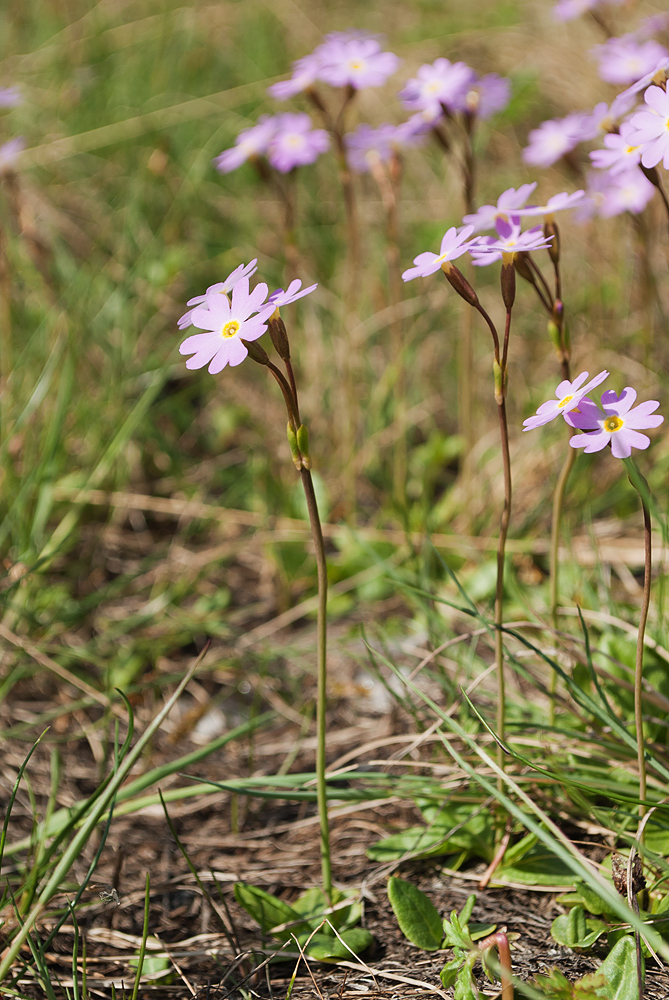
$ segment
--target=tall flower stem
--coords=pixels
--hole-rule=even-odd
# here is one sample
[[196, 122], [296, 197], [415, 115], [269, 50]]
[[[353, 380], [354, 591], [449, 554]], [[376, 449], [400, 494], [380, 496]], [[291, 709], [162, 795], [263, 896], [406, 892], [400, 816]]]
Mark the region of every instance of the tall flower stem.
[[[568, 446], [567, 455], [559, 475], [554, 494], [551, 525], [550, 556], [550, 572], [549, 595], [552, 628], [556, 631], [558, 624], [559, 582], [559, 550], [560, 528], [566, 488], [576, 457], [576, 450]], [[551, 671], [549, 682], [549, 723], [552, 727], [555, 723], [555, 698], [557, 687], [557, 675], [555, 671]], [[570, 435], [574, 432], [569, 428]]]
[[320, 826], [321, 858], [323, 889], [328, 900], [332, 901], [332, 883], [327, 793], [325, 773], [326, 763], [326, 701], [327, 669], [327, 567], [323, 535], [312, 478], [310, 470], [303, 466], [300, 471], [309, 517], [317, 565], [318, 587], [317, 638], [317, 697], [316, 714], [317, 736], [316, 763], [317, 800]]
[[647, 500], [649, 493], [648, 484], [631, 459], [625, 459], [629, 481], [639, 494], [643, 511], [644, 529], [644, 575], [643, 596], [639, 619], [636, 654], [634, 688], [635, 727], [636, 731], [639, 778], [639, 818], [643, 818], [646, 811], [645, 801], [647, 783], [643, 729], [642, 694], [644, 638], [650, 602], [652, 559], [651, 522], [649, 506]]

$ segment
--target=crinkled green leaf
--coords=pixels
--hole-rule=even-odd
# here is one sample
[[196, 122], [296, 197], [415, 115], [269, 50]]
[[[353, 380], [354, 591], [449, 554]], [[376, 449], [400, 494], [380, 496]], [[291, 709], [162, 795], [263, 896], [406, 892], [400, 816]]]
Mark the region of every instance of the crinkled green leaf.
[[397, 877], [390, 877], [387, 889], [388, 897], [400, 927], [405, 937], [418, 947], [428, 951], [435, 951], [441, 947], [442, 937], [442, 920], [436, 908], [426, 895], [410, 882]]
[[[370, 932], [363, 928], [353, 928], [340, 933], [340, 938], [318, 932], [312, 938], [306, 949], [309, 956], [320, 961], [334, 961], [339, 959], [350, 960], [352, 951], [355, 955], [363, 954], [373, 943], [373, 937]], [[306, 942], [298, 938], [302, 945]]]
[[306, 930], [310, 930], [309, 925], [301, 918], [301, 914], [288, 904], [257, 887], [240, 882], [235, 884], [234, 893], [237, 901], [259, 925], [263, 933], [267, 934], [275, 927], [288, 923], [294, 925], [283, 931], [277, 932], [274, 936], [281, 940], [289, 940], [292, 934], [297, 935]]
[[607, 924], [600, 920], [586, 918], [584, 908], [578, 904], [566, 915], [560, 915], [553, 922], [551, 926], [551, 934], [558, 944], [570, 948], [575, 948], [585, 950], [591, 948], [597, 939], [608, 930]]
[[455, 983], [454, 994], [454, 1000], [480, 1000], [480, 994], [472, 979], [471, 966], [469, 962], [463, 966], [458, 975]]

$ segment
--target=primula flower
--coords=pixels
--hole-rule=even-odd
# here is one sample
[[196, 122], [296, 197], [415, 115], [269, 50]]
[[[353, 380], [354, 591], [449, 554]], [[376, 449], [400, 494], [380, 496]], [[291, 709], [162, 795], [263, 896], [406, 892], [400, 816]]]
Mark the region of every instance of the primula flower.
[[276, 99], [282, 101], [294, 96], [308, 89], [317, 81], [322, 62], [321, 46], [312, 53], [299, 59], [293, 63], [293, 75], [289, 80], [277, 82], [268, 88], [268, 93]]
[[25, 141], [23, 137], [19, 136], [8, 141], [0, 146], [0, 174], [9, 173], [16, 171], [21, 153], [25, 147]]
[[23, 99], [19, 87], [13, 86], [6, 88], [0, 88], [0, 107], [4, 107], [9, 108], [17, 106], [21, 104]]
[[556, 212], [570, 209], [579, 203], [585, 196], [585, 190], [580, 190], [571, 193], [563, 192], [559, 193], [549, 198], [545, 205], [539, 206], [529, 206], [517, 209], [517, 216], [524, 217], [551, 216]]
[[192, 313], [192, 325], [207, 332], [192, 335], [181, 343], [179, 350], [182, 355], [193, 354], [186, 363], [187, 369], [197, 369], [208, 365], [210, 373], [217, 374], [228, 364], [235, 367], [244, 360], [249, 352], [241, 340], [255, 341], [267, 330], [267, 320], [276, 307], [273, 303], [263, 305], [267, 296], [268, 286], [261, 282], [249, 293], [249, 277], [242, 277], [233, 287], [231, 300], [224, 294], [210, 296], [206, 301], [206, 305], [195, 308]]
[[644, 167], [651, 168], [662, 160], [665, 169], [669, 169], [669, 95], [660, 86], [651, 86], [645, 91], [644, 100], [650, 110], [641, 110], [630, 119], [631, 130], [629, 136], [629, 140], [641, 148], [641, 162]]
[[533, 166], [548, 167], [576, 147], [582, 139], [583, 131], [587, 117], [581, 112], [575, 112], [563, 118], [545, 121], [536, 130], [531, 130], [528, 137], [530, 143], [522, 150], [522, 157], [525, 162]]
[[480, 78], [471, 85], [465, 94], [461, 107], [457, 110], [462, 110], [481, 119], [486, 120], [496, 113], [503, 110], [509, 104], [511, 93], [511, 85], [510, 80], [492, 72]]
[[602, 45], [596, 47], [593, 51], [599, 60], [599, 76], [607, 82], [617, 84], [632, 84], [656, 67], [660, 60], [667, 57], [667, 50], [655, 40], [639, 42], [632, 36], [628, 35], [610, 39]]
[[477, 266], [486, 266], [502, 259], [507, 255], [541, 249], [547, 249], [551, 245], [552, 237], [544, 237], [542, 226], [536, 226], [522, 233], [519, 224], [500, 218], [496, 222], [497, 237], [482, 237], [471, 250], [473, 263]]
[[583, 448], [585, 453], [591, 453], [602, 450], [610, 442], [613, 456], [622, 459], [630, 457], [632, 448], [645, 449], [649, 446], [650, 440], [647, 435], [640, 433], [640, 429], [646, 429], [659, 426], [665, 419], [660, 415], [653, 415], [653, 411], [660, 405], [658, 401], [651, 400], [641, 403], [632, 410], [638, 392], [632, 388], [627, 386], [619, 396], [612, 389], [602, 394], [601, 401], [603, 412], [591, 401], [583, 401], [578, 412], [570, 414], [570, 423], [582, 430], [592, 432], [576, 435], [570, 439], [570, 445], [575, 448]]
[[490, 205], [484, 205], [479, 208], [476, 213], [464, 216], [463, 222], [473, 226], [476, 233], [495, 228], [496, 221], [500, 218], [507, 220], [519, 218], [518, 211], [525, 203], [536, 187], [537, 182], [521, 185], [518, 189], [509, 188], [499, 196], [496, 206]]
[[659, 85], [663, 84], [667, 79], [669, 72], [669, 55], [667, 57], [660, 59], [656, 66], [635, 83], [620, 94], [615, 100], [632, 98], [652, 84]]
[[442, 57], [435, 60], [434, 64], [424, 64], [418, 69], [417, 76], [408, 80], [398, 95], [408, 109], [422, 112], [426, 118], [436, 119], [442, 116], [444, 106], [449, 110], [460, 110], [464, 105], [467, 93], [476, 81], [476, 72], [463, 62], [452, 63], [447, 59]]
[[607, 134], [603, 139], [606, 149], [594, 150], [589, 155], [594, 167], [601, 169], [607, 169], [612, 175], [622, 173], [639, 164], [641, 156], [640, 146], [630, 144], [629, 137], [631, 133], [635, 131], [633, 126], [628, 122], [621, 125], [619, 134], [615, 133]]
[[349, 86], [356, 90], [383, 85], [387, 79], [398, 67], [399, 59], [393, 52], [381, 52], [378, 40], [367, 37], [354, 37], [346, 36], [341, 39], [332, 36], [321, 52], [321, 65], [318, 78], [333, 86], [340, 87]]
[[577, 409], [590, 390], [601, 384], [608, 377], [609, 372], [605, 370], [586, 383], [589, 373], [586, 371], [577, 376], [573, 381], [565, 380], [560, 383], [555, 391], [556, 399], [544, 402], [538, 408], [536, 414], [526, 419], [523, 423], [523, 430], [528, 431], [544, 425], [560, 415], [564, 416]]
[[[241, 278], [253, 276], [257, 269], [257, 259], [253, 259], [248, 265], [241, 264], [228, 275], [225, 280], [208, 287], [205, 294], [194, 297], [187, 301], [187, 305], [194, 307], [206, 302], [210, 296], [217, 294], [227, 295]], [[192, 325], [192, 316], [194, 309], [192, 308], [178, 319], [178, 328], [182, 330]]]
[[280, 288], [270, 294], [267, 300], [268, 304], [272, 303], [274, 307], [278, 308], [294, 302], [315, 290], [318, 286], [316, 283], [304, 289], [301, 289], [302, 281], [299, 279], [294, 279], [285, 291]]
[[276, 131], [276, 116], [262, 115], [255, 126], [242, 131], [236, 138], [234, 147], [223, 152], [212, 161], [220, 173], [226, 173], [235, 170], [250, 158], [265, 154]]
[[577, 214], [578, 221], [585, 221], [595, 215], [608, 218], [619, 215], [626, 211], [637, 214], [643, 210], [655, 194], [655, 188], [638, 167], [632, 167], [624, 172], [613, 174], [609, 171], [591, 171], [589, 175], [587, 195], [580, 204]]
[[373, 128], [367, 124], [361, 124], [354, 132], [345, 134], [345, 141], [347, 148], [347, 160], [352, 169], [360, 173], [368, 172], [373, 161], [388, 162], [398, 149], [416, 145], [420, 143], [429, 127], [425, 122], [422, 128], [406, 122], [401, 125], [383, 124], [377, 128]]
[[313, 128], [313, 123], [307, 113], [293, 113], [287, 112], [274, 116], [274, 132], [268, 144], [267, 153], [268, 160], [273, 167], [283, 173], [287, 173], [298, 166], [311, 164], [329, 147], [329, 136], [325, 130]]
[[414, 267], [408, 269], [401, 275], [404, 281], [412, 280], [417, 277], [425, 277], [442, 268], [447, 272], [449, 268], [449, 262], [461, 256], [479, 241], [475, 240], [466, 241], [474, 230], [474, 226], [465, 226], [459, 230], [454, 226], [446, 232], [442, 238], [439, 255], [429, 252], [420, 253], [414, 260]]

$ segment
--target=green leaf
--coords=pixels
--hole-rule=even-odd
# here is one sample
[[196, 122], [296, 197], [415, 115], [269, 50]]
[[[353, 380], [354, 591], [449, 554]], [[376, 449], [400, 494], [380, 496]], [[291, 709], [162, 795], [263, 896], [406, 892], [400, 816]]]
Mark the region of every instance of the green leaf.
[[[358, 955], [367, 950], [373, 943], [374, 939], [370, 932], [363, 928], [354, 928], [341, 932], [340, 939], [319, 932], [314, 935], [307, 947], [307, 952], [310, 957], [320, 961], [331, 961], [339, 959], [351, 959], [351, 952]], [[302, 940], [298, 939], [303, 945], [308, 935]]]
[[386, 838], [371, 846], [367, 850], [367, 855], [370, 860], [382, 862], [398, 860], [408, 854], [417, 857], [443, 856], [453, 850], [451, 842], [444, 840], [444, 831], [440, 828], [428, 829], [424, 827], [415, 826]]
[[391, 877], [388, 882], [388, 897], [400, 927], [405, 937], [418, 947], [431, 952], [440, 949], [442, 938], [442, 920], [435, 906], [419, 889], [409, 882], [397, 877]]
[[280, 940], [290, 940], [292, 934], [298, 935], [305, 930], [310, 931], [309, 925], [301, 918], [301, 914], [283, 901], [259, 888], [239, 882], [235, 884], [234, 893], [237, 901], [259, 925], [264, 934], [268, 934], [273, 928], [288, 923], [294, 925], [273, 935]]
[[[532, 984], [542, 991], [548, 1000], [605, 1000], [606, 996], [605, 990], [607, 985], [604, 977], [598, 972], [589, 974], [584, 979], [571, 983], [566, 978], [557, 968], [553, 968], [547, 976], [539, 975], [532, 980]], [[590, 983], [586, 983], [586, 978]]]
[[468, 898], [459, 916], [460, 924], [464, 927], [468, 925], [471, 917], [476, 900], [475, 894], [471, 894]]
[[496, 930], [497, 924], [484, 924], [475, 922], [468, 925], [467, 929], [471, 937], [474, 942], [482, 939], [492, 934]]
[[537, 843], [528, 850], [512, 864], [506, 863], [500, 866], [495, 876], [495, 882], [516, 882], [532, 885], [573, 885], [574, 879], [573, 871], [562, 861], [542, 845]]
[[[589, 976], [603, 976], [606, 984], [605, 1000], [639, 1000], [636, 959], [636, 950], [634, 941], [631, 936], [626, 936], [617, 943], [597, 971]], [[585, 984], [590, 977], [586, 976], [581, 982]]]
[[466, 962], [467, 954], [462, 949], [456, 948], [454, 951], [454, 957], [448, 962], [443, 967], [440, 974], [440, 978], [445, 988], [451, 987], [456, 981], [462, 966]]
[[[359, 922], [362, 912], [362, 908], [357, 898], [352, 899], [351, 904], [329, 912], [331, 908], [322, 890], [315, 887], [304, 892], [298, 899], [291, 904], [294, 911], [304, 918], [312, 930], [318, 929], [325, 935], [334, 936], [328, 925], [323, 923], [326, 919], [337, 930], [353, 927]], [[349, 892], [342, 892], [335, 889], [332, 895], [332, 904], [336, 905], [342, 902], [350, 895], [356, 897], [357, 893], [353, 890]]]
[[561, 915], [554, 920], [551, 926], [551, 934], [558, 944], [570, 948], [585, 950], [591, 948], [595, 941], [608, 930], [607, 924], [600, 920], [590, 919], [585, 918], [585, 912], [582, 906], [577, 905], [566, 915]]
[[472, 979], [471, 966], [468, 961], [461, 969], [456, 981], [454, 991], [454, 1000], [480, 1000], [480, 994]]

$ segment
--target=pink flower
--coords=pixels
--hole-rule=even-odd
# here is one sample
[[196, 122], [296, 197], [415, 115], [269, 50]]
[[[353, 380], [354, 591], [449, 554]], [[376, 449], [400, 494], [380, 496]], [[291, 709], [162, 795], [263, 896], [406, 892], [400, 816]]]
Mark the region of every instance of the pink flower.
[[244, 360], [248, 352], [241, 340], [253, 341], [259, 338], [267, 329], [266, 321], [276, 307], [272, 303], [263, 305], [267, 296], [268, 288], [265, 283], [260, 283], [249, 293], [249, 277], [242, 277], [233, 287], [231, 301], [225, 294], [209, 296], [206, 300], [206, 305], [193, 309], [191, 322], [194, 326], [206, 332], [190, 336], [181, 344], [179, 350], [182, 355], [193, 355], [186, 363], [187, 369], [197, 369], [208, 365], [210, 373], [217, 374], [228, 364], [235, 367]]
[[236, 138], [234, 147], [223, 152], [213, 161], [217, 169], [222, 173], [230, 172], [236, 169], [249, 159], [264, 154], [267, 150], [276, 130], [276, 116], [262, 115], [255, 126], [242, 131]]
[[367, 124], [360, 124], [354, 132], [346, 134], [347, 160], [352, 169], [360, 173], [369, 172], [372, 161], [388, 162], [397, 150], [419, 144], [430, 126], [425, 123], [419, 129], [412, 123], [406, 122], [398, 126], [383, 124], [377, 128], [373, 128]]
[[609, 372], [604, 370], [584, 385], [588, 375], [587, 371], [581, 373], [571, 382], [567, 380], [562, 381], [555, 390], [556, 399], [544, 402], [538, 408], [536, 414], [526, 419], [523, 423], [523, 430], [528, 431], [546, 424], [558, 416], [573, 412], [587, 395], [589, 391], [602, 383], [608, 377]]
[[277, 100], [285, 100], [308, 89], [317, 81], [322, 62], [321, 46], [312, 53], [305, 56], [293, 63], [293, 75], [289, 80], [277, 82], [268, 88], [268, 93]]
[[19, 87], [13, 86], [6, 88], [0, 88], [0, 107], [4, 107], [9, 108], [17, 106], [21, 104], [23, 100]]
[[408, 109], [422, 112], [426, 118], [435, 119], [441, 117], [444, 107], [450, 110], [457, 110], [463, 107], [467, 93], [476, 81], [476, 73], [463, 62], [451, 63], [447, 58], [437, 58], [433, 64], [425, 64], [420, 67], [415, 77], [408, 80], [399, 95], [404, 104]]
[[556, 212], [570, 209], [579, 203], [585, 196], [585, 190], [579, 190], [572, 193], [562, 192], [552, 196], [543, 206], [529, 206], [518, 209], [517, 214], [521, 217], [532, 217], [553, 215]]
[[562, 119], [550, 120], [544, 122], [536, 129], [529, 132], [529, 144], [522, 152], [522, 159], [530, 165], [544, 167], [550, 166], [575, 147], [582, 139], [582, 133], [587, 116], [580, 112], [575, 112]]
[[18, 166], [20, 155], [25, 147], [25, 140], [20, 136], [9, 140], [0, 146], [0, 174], [15, 172]]
[[442, 239], [439, 254], [428, 252], [421, 253], [414, 260], [414, 267], [408, 269], [401, 275], [404, 281], [412, 280], [417, 277], [425, 277], [442, 268], [447, 272], [449, 262], [461, 256], [469, 250], [478, 241], [474, 240], [466, 242], [474, 230], [472, 226], [466, 226], [458, 231], [454, 226], [446, 232]]
[[509, 254], [512, 258], [515, 253], [524, 252], [540, 249], [547, 249], [551, 245], [552, 237], [544, 237], [542, 227], [537, 226], [522, 233], [518, 223], [500, 218], [496, 222], [497, 237], [482, 237], [471, 250], [471, 254], [474, 265], [479, 266], [486, 266], [503, 259]]
[[534, 182], [522, 185], [518, 189], [510, 188], [502, 193], [498, 199], [496, 206], [490, 205], [482, 205], [475, 214], [466, 215], [463, 219], [463, 223], [474, 226], [474, 232], [481, 232], [495, 228], [496, 221], [500, 218], [507, 220], [518, 216], [518, 211], [525, 203], [538, 184]]
[[590, 433], [578, 434], [570, 439], [570, 445], [575, 448], [583, 448], [585, 453], [600, 451], [610, 443], [613, 456], [622, 459], [630, 457], [632, 448], [645, 449], [649, 446], [650, 440], [647, 435], [640, 433], [640, 429], [646, 429], [659, 426], [665, 419], [661, 416], [652, 414], [660, 404], [653, 400], [644, 402], [632, 409], [637, 396], [636, 390], [627, 386], [619, 396], [612, 389], [602, 394], [601, 401], [603, 412], [592, 401], [582, 402], [578, 413], [570, 413], [570, 424]]
[[656, 66], [635, 83], [620, 94], [615, 101], [631, 98], [642, 91], [652, 84], [659, 85], [663, 84], [667, 79], [669, 71], [669, 55], [667, 57], [660, 59]]
[[399, 59], [393, 52], [380, 52], [380, 46], [377, 40], [369, 37], [353, 37], [347, 36], [343, 38], [332, 37], [322, 51], [319, 78], [333, 86], [340, 87], [349, 86], [356, 90], [383, 85], [387, 79], [398, 67]]
[[458, 110], [462, 110], [481, 119], [486, 120], [496, 113], [503, 110], [509, 104], [511, 92], [511, 80], [491, 72], [475, 81], [466, 92], [462, 105]]
[[611, 174], [618, 174], [638, 165], [640, 161], [641, 153], [639, 146], [630, 144], [629, 138], [634, 129], [629, 123], [623, 123], [620, 127], [620, 134], [612, 133], [604, 136], [603, 141], [606, 148], [590, 152], [589, 156], [596, 168], [609, 170]]
[[325, 130], [313, 128], [313, 123], [307, 113], [293, 113], [287, 112], [274, 116], [274, 132], [269, 142], [267, 150], [268, 160], [273, 167], [283, 173], [287, 173], [298, 166], [311, 164], [329, 147], [329, 136]]
[[269, 295], [267, 302], [278, 308], [294, 302], [313, 291], [318, 287], [316, 283], [306, 288], [301, 290], [302, 281], [299, 279], [294, 279], [290, 284], [286, 291], [280, 288]]
[[[225, 280], [208, 287], [205, 294], [194, 297], [187, 301], [187, 305], [194, 307], [206, 302], [209, 297], [216, 294], [227, 295], [241, 278], [253, 276], [257, 269], [257, 259], [253, 259], [248, 265], [241, 264], [229, 274]], [[192, 325], [192, 315], [195, 309], [191, 309], [179, 318], [178, 323], [178, 328], [182, 330]]]
[[611, 172], [591, 171], [588, 178], [588, 188], [587, 195], [580, 204], [576, 219], [584, 221], [596, 215], [607, 218], [619, 215], [626, 211], [636, 214], [642, 212], [655, 193], [655, 188], [638, 167], [632, 167], [624, 172], [613, 174]]
[[643, 110], [632, 116], [630, 123], [631, 128], [629, 136], [630, 141], [641, 148], [641, 162], [644, 167], [649, 168], [654, 166], [662, 160], [665, 169], [669, 169], [669, 95], [661, 87], [651, 86], [645, 92], [644, 99], [650, 110]]
[[602, 79], [610, 83], [625, 84], [632, 83], [652, 70], [661, 60], [669, 55], [664, 47], [654, 40], [639, 42], [629, 35], [610, 39], [604, 44], [596, 47], [593, 51], [599, 60], [599, 74]]

